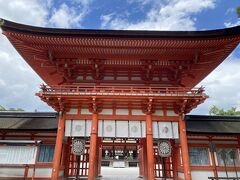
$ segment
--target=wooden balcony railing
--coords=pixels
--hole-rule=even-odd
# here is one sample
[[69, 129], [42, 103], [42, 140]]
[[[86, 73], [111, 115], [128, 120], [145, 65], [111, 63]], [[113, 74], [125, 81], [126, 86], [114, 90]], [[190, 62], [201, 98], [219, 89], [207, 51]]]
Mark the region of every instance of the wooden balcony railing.
[[69, 85], [51, 86], [51, 87], [44, 85], [41, 86], [41, 92], [40, 90], [39, 95], [89, 95], [97, 95], [118, 96], [199, 96], [206, 97], [208, 96], [203, 93], [204, 92], [204, 88], [203, 87], [197, 88], [193, 88], [193, 89], [185, 87], [157, 87], [135, 86], [89, 86]]

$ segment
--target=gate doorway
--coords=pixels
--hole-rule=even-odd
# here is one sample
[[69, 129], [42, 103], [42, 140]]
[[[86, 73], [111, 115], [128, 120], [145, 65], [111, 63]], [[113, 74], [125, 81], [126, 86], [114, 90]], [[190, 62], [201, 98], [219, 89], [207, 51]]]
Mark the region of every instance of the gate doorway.
[[139, 145], [139, 139], [119, 138], [105, 138], [102, 142], [102, 152], [101, 171], [102, 179], [133, 179], [137, 179], [139, 175], [139, 159], [138, 155]]
[[[143, 175], [144, 168], [147, 169], [146, 162], [147, 161], [143, 147], [146, 147], [146, 139], [144, 138], [135, 139], [123, 138], [98, 138], [98, 151], [97, 155], [98, 159], [98, 174], [100, 175], [99, 179], [106, 180], [115, 178], [116, 179], [137, 179]], [[72, 143], [75, 138], [68, 138], [68, 142], [65, 149], [66, 153], [66, 161], [65, 176], [70, 179], [83, 178], [87, 178], [89, 169], [89, 143], [90, 145], [89, 139], [84, 139], [86, 140], [85, 149], [82, 155], [78, 156], [74, 155], [72, 151]], [[154, 168], [155, 178], [163, 180], [169, 179], [173, 179], [173, 160], [172, 156], [168, 157], [160, 157], [158, 150], [158, 148], [155, 143], [154, 150]]]
[[72, 143], [74, 139], [69, 137], [68, 140], [66, 147], [66, 160], [65, 175], [66, 177], [75, 179], [85, 177], [86, 179], [88, 175], [89, 165], [89, 149], [90, 151], [89, 144], [89, 140], [86, 140], [85, 148], [82, 155], [78, 156], [74, 155], [72, 151]]
[[172, 156], [168, 157], [162, 157], [160, 156], [158, 151], [158, 147], [154, 147], [154, 157], [155, 161], [154, 166], [155, 177], [158, 178], [162, 179], [163, 180], [169, 179], [173, 179], [173, 160]]

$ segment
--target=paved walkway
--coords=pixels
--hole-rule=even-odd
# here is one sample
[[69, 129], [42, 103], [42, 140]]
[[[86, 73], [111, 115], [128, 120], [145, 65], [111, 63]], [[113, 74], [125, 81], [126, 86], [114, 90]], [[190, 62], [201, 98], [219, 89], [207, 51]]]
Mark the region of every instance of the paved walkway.
[[102, 167], [101, 172], [102, 176], [101, 180], [132, 180], [139, 180], [142, 178], [138, 178], [139, 173], [139, 169], [138, 167], [124, 168], [116, 168], [106, 167]]

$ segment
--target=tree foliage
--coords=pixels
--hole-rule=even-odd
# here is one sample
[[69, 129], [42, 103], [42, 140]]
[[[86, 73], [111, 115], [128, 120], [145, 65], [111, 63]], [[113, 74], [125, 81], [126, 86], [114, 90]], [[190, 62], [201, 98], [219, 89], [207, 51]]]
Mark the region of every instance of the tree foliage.
[[209, 111], [210, 116], [211, 115], [215, 115], [228, 116], [240, 115], [240, 111], [236, 111], [238, 110], [234, 107], [231, 108], [227, 110], [221, 109], [223, 108], [218, 108], [218, 107], [214, 105], [214, 106], [211, 107]]
[[21, 108], [10, 108], [8, 109], [1, 105], [0, 106], [0, 111], [13, 111], [20, 112], [25, 111]]
[[240, 19], [240, 7], [239, 5], [236, 9], [237, 14]]

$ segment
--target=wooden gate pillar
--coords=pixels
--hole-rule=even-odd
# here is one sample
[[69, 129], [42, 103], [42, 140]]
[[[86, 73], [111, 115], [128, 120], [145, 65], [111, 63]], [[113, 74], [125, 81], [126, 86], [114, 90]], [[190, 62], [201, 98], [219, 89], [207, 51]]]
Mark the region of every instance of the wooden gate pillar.
[[90, 146], [89, 164], [88, 180], [94, 180], [96, 178], [97, 172], [96, 164], [97, 156], [97, 146], [98, 130], [98, 116], [96, 112], [93, 112], [92, 118], [91, 129]]
[[178, 147], [174, 142], [173, 146], [172, 155], [172, 165], [173, 169], [172, 167], [173, 171], [173, 179], [176, 180], [178, 179], [178, 173], [177, 169], [178, 171], [178, 166], [179, 162], [178, 160], [179, 154]]
[[152, 119], [151, 114], [148, 114], [147, 112], [146, 119], [146, 139], [147, 143], [146, 141], [147, 147], [147, 164], [148, 178], [146, 179], [150, 180], [154, 180], [155, 179], [154, 170], [154, 155], [153, 142], [153, 138], [152, 123]]
[[102, 155], [102, 140], [103, 139], [99, 138], [100, 143], [99, 141], [99, 145], [98, 149], [99, 147], [98, 158], [98, 177], [101, 177], [101, 169]]
[[143, 143], [141, 139], [140, 138], [139, 151], [139, 175], [140, 179], [142, 177], [144, 177], [144, 158]]
[[148, 172], [147, 168], [148, 170], [147, 166], [148, 168], [147, 164], [148, 166], [147, 161], [147, 149], [146, 138], [144, 138], [142, 139], [143, 143], [143, 156], [144, 170], [144, 179], [147, 179], [147, 174], [148, 173], [147, 170]]
[[186, 130], [186, 126], [185, 122], [182, 117], [183, 116], [179, 116], [179, 126], [180, 140], [181, 152], [182, 152], [181, 154], [183, 162], [183, 166], [184, 170], [185, 180], [191, 180], [191, 174], [189, 158], [188, 148], [187, 137]]
[[54, 153], [53, 163], [52, 174], [52, 180], [57, 180], [59, 177], [59, 171], [62, 151], [64, 135], [65, 118], [62, 112], [60, 112], [58, 124], [58, 127], [56, 141]]

